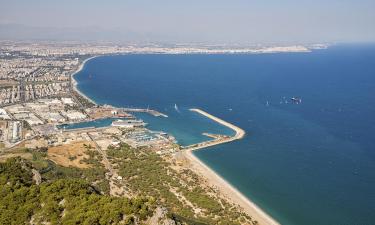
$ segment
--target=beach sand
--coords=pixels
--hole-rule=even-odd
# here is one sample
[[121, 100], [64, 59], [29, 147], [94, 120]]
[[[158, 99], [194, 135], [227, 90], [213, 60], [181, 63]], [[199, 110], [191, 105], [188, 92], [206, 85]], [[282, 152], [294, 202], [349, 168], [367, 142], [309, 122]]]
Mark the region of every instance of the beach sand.
[[225, 198], [231, 202], [240, 206], [244, 211], [261, 225], [278, 225], [279, 223], [275, 221], [272, 217], [267, 214], [254, 203], [251, 201], [225, 180], [219, 175], [207, 166], [192, 153], [192, 150], [188, 150], [183, 152], [184, 157], [190, 161], [189, 169], [202, 176], [206, 179], [209, 185], [216, 187], [223, 196]]
[[238, 205], [249, 215], [261, 225], [275, 225], [280, 224], [267, 214], [254, 203], [240, 192], [228, 182], [206, 165], [193, 154], [193, 151], [211, 146], [228, 142], [243, 138], [245, 134], [245, 131], [238, 127], [212, 115], [202, 110], [198, 109], [190, 109], [190, 110], [201, 114], [217, 122], [234, 130], [237, 133], [232, 137], [223, 141], [212, 142], [208, 144], [203, 146], [193, 147], [185, 150], [183, 153], [186, 159], [188, 159], [190, 163], [189, 168], [198, 174], [206, 178], [209, 185], [216, 187], [223, 196], [223, 197], [227, 199], [233, 203]]
[[78, 83], [75, 79], [74, 76], [84, 68], [85, 63], [92, 59], [93, 59], [99, 56], [94, 56], [89, 58], [88, 58], [83, 61], [79, 66], [77, 70], [71, 75], [71, 79], [73, 90], [77, 92], [80, 95], [90, 102], [96, 105], [96, 102], [95, 102], [90, 98], [81, 92], [77, 87]]

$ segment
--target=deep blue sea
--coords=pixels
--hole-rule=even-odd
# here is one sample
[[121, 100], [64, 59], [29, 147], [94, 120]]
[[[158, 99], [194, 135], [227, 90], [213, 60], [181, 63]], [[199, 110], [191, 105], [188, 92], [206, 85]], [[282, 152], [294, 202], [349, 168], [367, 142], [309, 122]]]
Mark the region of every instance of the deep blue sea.
[[[295, 53], [224, 55], [132, 55], [99, 57], [89, 61], [81, 72], [76, 75], [79, 89], [99, 103], [120, 106], [150, 107], [166, 113], [169, 118], [157, 118], [143, 114], [139, 114], [149, 125], [151, 129], [167, 131], [175, 135], [180, 143], [185, 145], [207, 139], [200, 133], [205, 132], [232, 134], [232, 131], [188, 110], [192, 107], [197, 107], [234, 124], [244, 129], [248, 133], [244, 139], [195, 152], [196, 155], [282, 224], [297, 225], [375, 225], [375, 45], [337, 45], [324, 50], [315, 50], [310, 53]], [[302, 104], [292, 104], [290, 97], [302, 97]]]

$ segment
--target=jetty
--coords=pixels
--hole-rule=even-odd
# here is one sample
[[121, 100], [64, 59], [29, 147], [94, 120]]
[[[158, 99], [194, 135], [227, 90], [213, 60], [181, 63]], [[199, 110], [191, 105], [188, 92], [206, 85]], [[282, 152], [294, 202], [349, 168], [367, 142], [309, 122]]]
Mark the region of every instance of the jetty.
[[[200, 114], [212, 120], [229, 128], [235, 131], [235, 135], [233, 136], [219, 135], [208, 134], [212, 137], [214, 137], [214, 139], [186, 146], [182, 146], [182, 149], [189, 151], [197, 150], [200, 149], [216, 145], [234, 141], [242, 138], [245, 136], [246, 132], [242, 129], [230, 123], [223, 120], [204, 111], [200, 109], [194, 108], [193, 108], [189, 110]], [[206, 133], [204, 135], [208, 136]]]

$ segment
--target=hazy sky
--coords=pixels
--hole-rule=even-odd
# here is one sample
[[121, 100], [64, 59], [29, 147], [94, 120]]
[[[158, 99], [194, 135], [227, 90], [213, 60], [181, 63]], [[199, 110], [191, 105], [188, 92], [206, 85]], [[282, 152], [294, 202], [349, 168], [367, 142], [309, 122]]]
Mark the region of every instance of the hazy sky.
[[[154, 41], [177, 42], [248, 43], [259, 43], [328, 42], [337, 41], [341, 42], [366, 41], [375, 41], [375, 0], [184, 0], [43, 0], [0, 0], [0, 24], [4, 25], [15, 24], [53, 29], [68, 30], [67, 32], [77, 32], [76, 36], [94, 35], [93, 38], [103, 39], [107, 38], [118, 39], [129, 37]], [[6, 33], [3, 29], [2, 33]]]

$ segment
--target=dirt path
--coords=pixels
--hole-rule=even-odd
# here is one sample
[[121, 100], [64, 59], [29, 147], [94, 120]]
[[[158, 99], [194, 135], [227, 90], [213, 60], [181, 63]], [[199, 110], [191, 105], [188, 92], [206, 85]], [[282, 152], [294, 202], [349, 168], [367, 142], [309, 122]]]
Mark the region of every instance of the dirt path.
[[89, 133], [88, 134], [88, 135], [93, 143], [94, 143], [97, 151], [101, 154], [102, 158], [102, 162], [104, 166], [108, 171], [107, 175], [106, 173], [106, 178], [108, 179], [110, 187], [110, 195], [115, 196], [125, 196], [130, 197], [125, 184], [124, 181], [121, 180], [119, 174], [118, 176], [118, 171], [113, 168], [112, 164], [108, 159], [106, 152], [102, 149], [101, 148]]

